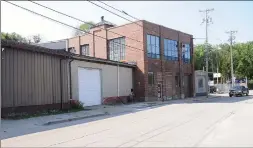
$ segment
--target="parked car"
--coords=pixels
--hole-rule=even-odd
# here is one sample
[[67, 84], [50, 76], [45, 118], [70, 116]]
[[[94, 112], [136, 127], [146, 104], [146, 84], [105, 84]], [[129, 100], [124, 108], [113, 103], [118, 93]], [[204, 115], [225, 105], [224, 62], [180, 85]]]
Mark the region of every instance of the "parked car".
[[248, 88], [247, 88], [244, 86], [236, 86], [232, 87], [229, 91], [229, 95], [230, 97], [235, 96], [241, 96], [245, 95], [248, 96], [249, 95], [249, 91]]
[[209, 88], [210, 93], [214, 93], [218, 92], [218, 88], [214, 86], [210, 86], [210, 90]]

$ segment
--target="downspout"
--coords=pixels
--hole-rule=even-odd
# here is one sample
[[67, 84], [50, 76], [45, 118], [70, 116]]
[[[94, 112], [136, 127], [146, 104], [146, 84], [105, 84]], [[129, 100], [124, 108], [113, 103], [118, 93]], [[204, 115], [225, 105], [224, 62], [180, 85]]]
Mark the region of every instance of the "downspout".
[[80, 40], [80, 34], [78, 38], [79, 38], [78, 42], [79, 40], [79, 54], [82, 55], [81, 47]]
[[92, 31], [93, 39], [93, 57], [97, 56], [96, 55], [95, 52], [96, 54], [95, 49], [95, 34], [96, 32], [100, 32], [102, 30], [100, 29], [98, 30], [94, 30]]
[[164, 79], [165, 73], [164, 75], [165, 72], [163, 68], [163, 61], [164, 63], [163, 54], [162, 55], [163, 51], [161, 50], [162, 48], [161, 49], [162, 43], [161, 31], [161, 27], [159, 24], [159, 38], [160, 38], [159, 43], [160, 45], [159, 46], [160, 50], [159, 48], [161, 55], [160, 53], [161, 67], [162, 76], [161, 89], [161, 100], [164, 101], [163, 92], [163, 86], [164, 88], [163, 83], [164, 85], [163, 81], [164, 83]]
[[61, 106], [61, 111], [63, 108], [63, 98], [62, 94], [63, 92], [62, 79], [62, 57], [60, 60], [60, 92]]
[[95, 36], [95, 32], [94, 29], [92, 33], [93, 37], [93, 57], [95, 57], [95, 38], [94, 34]]
[[182, 96], [182, 88], [183, 87], [182, 83], [183, 85], [182, 80], [182, 48], [180, 40], [180, 36], [179, 33], [180, 33], [178, 30], [178, 44], [179, 58], [179, 79], [180, 83], [179, 81], [180, 87], [180, 98], [183, 99]]
[[68, 64], [70, 65], [68, 65], [69, 67], [69, 83], [70, 95], [70, 99], [74, 99], [72, 97], [72, 79], [71, 66], [71, 62], [74, 60], [69, 57], [69, 59], [71, 59]]
[[106, 54], [108, 60], [110, 57], [109, 58], [110, 52], [109, 54], [109, 50], [108, 46], [109, 48], [108, 43], [108, 32], [107, 28], [105, 29], [106, 33], [106, 50], [107, 56]]
[[191, 90], [193, 91], [192, 97], [195, 97], [196, 88], [195, 87], [195, 73], [194, 58], [195, 58], [194, 55], [194, 51], [193, 40], [193, 36], [191, 39], [191, 49], [192, 49], [190, 54], [191, 62], [192, 66], [191, 64], [192, 70], [192, 76], [191, 81], [192, 79], [192, 86], [191, 84], [192, 88]]
[[[67, 58], [72, 60], [69, 61], [68, 63], [69, 69], [69, 88], [70, 92], [69, 90], [69, 96], [70, 98], [68, 99], [72, 99], [72, 80], [71, 65], [71, 61], [72, 63], [73, 59], [71, 59], [71, 56], [67, 56], [69, 57]], [[66, 43], [66, 51], [69, 51], [67, 50], [68, 48], [68, 43], [69, 45], [68, 40], [67, 38]], [[79, 37], [79, 49], [80, 47], [80, 35]], [[81, 48], [80, 51], [81, 53]]]

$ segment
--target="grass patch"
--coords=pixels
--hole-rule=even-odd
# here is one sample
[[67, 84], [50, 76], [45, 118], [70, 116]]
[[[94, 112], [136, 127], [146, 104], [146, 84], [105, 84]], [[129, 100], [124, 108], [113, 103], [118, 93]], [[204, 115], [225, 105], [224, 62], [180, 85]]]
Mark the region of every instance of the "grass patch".
[[20, 113], [11, 113], [2, 118], [3, 119], [11, 119], [15, 120], [24, 119], [35, 117], [45, 116], [52, 115], [62, 114], [67, 113], [76, 112], [86, 110], [88, 109], [72, 109], [72, 108], [68, 110], [49, 110], [39, 111], [35, 113], [28, 113], [24, 112]]
[[73, 100], [75, 101], [70, 102], [70, 109], [66, 110], [54, 109], [53, 111], [52, 109], [50, 110], [38, 111], [34, 113], [29, 113], [25, 112], [19, 113], [11, 113], [7, 115], [4, 117], [1, 118], [3, 119], [14, 119], [12, 120], [25, 119], [35, 117], [45, 116], [52, 115], [62, 114], [66, 113], [70, 113], [88, 110], [92, 110], [90, 109], [86, 109], [83, 107], [83, 103], [82, 103], [77, 100]]

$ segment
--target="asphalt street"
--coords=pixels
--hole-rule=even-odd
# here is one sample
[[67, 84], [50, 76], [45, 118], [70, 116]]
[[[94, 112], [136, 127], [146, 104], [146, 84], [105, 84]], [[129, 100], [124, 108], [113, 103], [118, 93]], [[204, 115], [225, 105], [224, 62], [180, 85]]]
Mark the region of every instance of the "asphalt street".
[[114, 116], [100, 117], [47, 126], [37, 130], [27, 128], [17, 130], [16, 132], [23, 130], [32, 130], [28, 133], [2, 139], [2, 146], [5, 147], [66, 147], [202, 147], [206, 146], [211, 147], [245, 147], [243, 146], [253, 147], [253, 96], [235, 97], [230, 98], [226, 96], [203, 101], [196, 101], [175, 103], [154, 108], [148, 108], [138, 112], [130, 113]]

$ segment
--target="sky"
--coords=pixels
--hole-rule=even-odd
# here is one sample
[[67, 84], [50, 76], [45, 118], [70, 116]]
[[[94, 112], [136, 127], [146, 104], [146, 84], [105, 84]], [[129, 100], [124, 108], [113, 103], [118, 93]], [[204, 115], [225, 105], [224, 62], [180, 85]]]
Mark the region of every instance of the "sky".
[[[103, 1], [106, 3], [118, 9], [123, 10], [129, 14], [139, 19], [145, 20], [187, 33], [192, 35], [196, 38], [205, 38], [205, 25], [201, 24], [204, 17], [204, 13], [200, 13], [199, 10], [214, 8], [214, 11], [210, 12], [213, 22], [208, 28], [208, 37], [209, 43], [214, 44], [224, 43], [227, 42], [229, 35], [224, 32], [231, 30], [237, 30], [235, 42], [242, 42], [253, 41], [253, 1], [174, 1]], [[43, 42], [58, 40], [68, 38], [73, 36], [74, 29], [51, 21], [21, 9], [3, 1], [1, 1], [1, 32], [15, 32], [25, 37], [28, 37], [35, 34], [40, 34]], [[70, 15], [85, 21], [99, 22], [102, 15], [104, 19], [118, 25], [129, 23], [128, 21], [112, 14], [86, 1], [36, 1], [36, 2]], [[78, 21], [56, 13], [39, 6], [28, 1], [10, 1], [19, 5], [42, 14], [73, 26], [77, 26], [83, 23]], [[196, 39], [193, 43], [198, 44], [204, 43], [204, 39]], [[92, 1], [107, 8], [113, 11], [113, 10], [98, 2]], [[133, 19], [117, 12], [117, 13], [134, 21]]]

